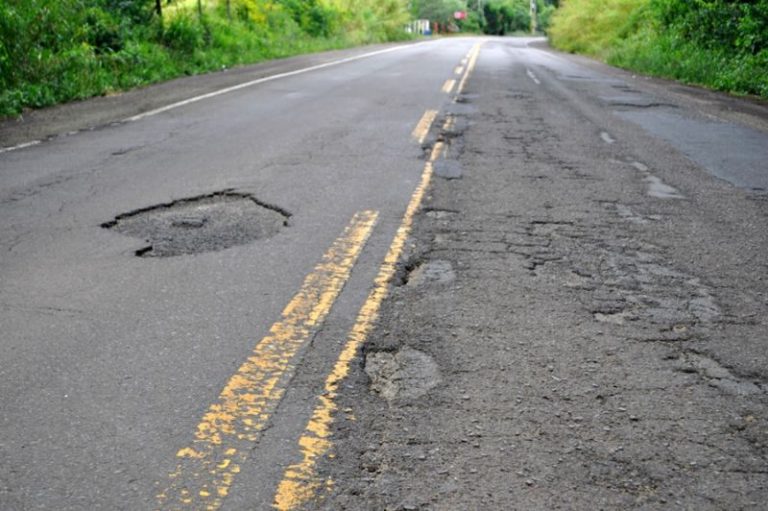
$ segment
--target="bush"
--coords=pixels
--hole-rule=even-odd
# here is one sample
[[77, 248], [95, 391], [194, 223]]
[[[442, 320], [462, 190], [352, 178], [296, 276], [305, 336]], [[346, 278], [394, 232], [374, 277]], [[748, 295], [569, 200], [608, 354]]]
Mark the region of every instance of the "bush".
[[529, 31], [531, 25], [530, 4], [528, 0], [489, 0], [484, 6], [484, 16], [486, 21], [485, 32], [494, 35], [503, 35], [519, 31]]
[[204, 29], [201, 23], [188, 13], [182, 12], [173, 17], [172, 19], [164, 24], [162, 31], [162, 42], [169, 48], [176, 51], [187, 54], [193, 53], [197, 49], [203, 46], [204, 38]]
[[754, 0], [750, 2], [723, 0], [568, 0], [554, 15], [549, 33], [552, 42], [557, 48], [597, 56], [612, 64], [648, 73], [742, 94], [756, 94], [768, 98], [768, 0]]
[[195, 9], [186, 9], [183, 0], [174, 0], [161, 21], [154, 11], [155, 0], [0, 0], [0, 116], [16, 115], [25, 107], [39, 107], [150, 83], [184, 74], [198, 73], [261, 60], [370, 42], [403, 39], [407, 18], [406, 0], [355, 0], [353, 7], [341, 8], [345, 4], [327, 0], [229, 0], [231, 19], [227, 12], [227, 0], [207, 0], [212, 6], [201, 14]]
[[538, 19], [538, 30], [544, 33], [548, 33], [551, 25], [552, 16], [556, 11], [556, 7], [551, 4], [546, 4], [539, 2]]
[[84, 27], [86, 34], [86, 41], [99, 53], [114, 52], [122, 49], [123, 41], [119, 23], [109, 12], [96, 8], [90, 8], [86, 10], [84, 18], [85, 23]]

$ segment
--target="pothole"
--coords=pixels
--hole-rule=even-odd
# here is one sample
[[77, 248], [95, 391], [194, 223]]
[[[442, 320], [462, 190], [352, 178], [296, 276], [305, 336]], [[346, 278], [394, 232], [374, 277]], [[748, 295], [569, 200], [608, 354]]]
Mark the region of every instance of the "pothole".
[[411, 270], [407, 278], [407, 285], [410, 287], [418, 287], [428, 283], [446, 284], [455, 281], [456, 274], [450, 261], [442, 260], [434, 260], [419, 265]]
[[113, 230], [124, 235], [145, 240], [149, 245], [135, 252], [138, 257], [165, 257], [213, 252], [271, 237], [288, 224], [289, 213], [275, 206], [266, 204], [247, 194], [227, 191], [182, 199], [119, 215], [112, 221], [102, 224], [103, 228]]
[[370, 388], [391, 403], [395, 401], [408, 401], [423, 396], [440, 383], [441, 379], [439, 369], [434, 360], [427, 354], [409, 347], [403, 347], [397, 353], [381, 352], [376, 352], [366, 355], [365, 370], [371, 381]]
[[619, 96], [601, 96], [600, 99], [609, 105], [617, 107], [632, 108], [644, 108], [667, 107], [673, 108], [676, 106], [671, 104], [662, 102], [650, 97], [635, 95], [623, 95]]
[[434, 163], [434, 171], [435, 175], [444, 179], [448, 180], [461, 179], [463, 174], [462, 166], [457, 160], [439, 160]]
[[706, 379], [710, 385], [719, 389], [726, 393], [734, 395], [748, 395], [763, 394], [766, 390], [763, 385], [738, 377], [727, 368], [715, 360], [702, 354], [693, 352], [687, 352], [683, 357], [681, 369], [687, 372], [696, 372]]
[[428, 217], [434, 219], [444, 219], [453, 217], [460, 212], [456, 210], [444, 209], [424, 208], [424, 214]]

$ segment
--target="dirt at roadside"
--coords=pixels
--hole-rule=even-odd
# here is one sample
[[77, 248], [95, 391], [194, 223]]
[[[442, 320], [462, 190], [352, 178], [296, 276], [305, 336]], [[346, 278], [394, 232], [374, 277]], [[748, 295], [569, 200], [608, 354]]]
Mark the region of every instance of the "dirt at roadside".
[[[766, 238], [738, 239], [750, 232], [731, 229], [725, 219], [766, 217], [768, 204], [735, 191], [718, 205], [695, 200], [663, 201], [647, 195], [642, 172], [615, 146], [595, 144], [595, 134], [578, 115], [566, 114], [533, 91], [520, 69], [493, 73], [479, 68], [463, 101], [453, 107], [456, 130], [440, 135], [452, 144], [449, 179], [436, 177], [412, 236], [414, 247], [363, 356], [342, 396], [335, 434], [335, 458], [323, 465], [323, 474], [334, 481], [333, 491], [313, 508], [330, 510], [615, 509], [763, 509], [768, 495], [768, 387], [763, 373], [749, 369], [749, 350], [765, 341], [767, 306], [760, 258], [750, 258], [737, 270], [713, 266], [712, 251], [745, 249], [766, 254]], [[679, 238], [693, 224], [707, 231], [700, 240], [722, 239], [725, 246], [699, 246], [702, 256], [681, 252]], [[719, 346], [743, 342], [745, 364], [721, 362]], [[701, 221], [703, 207], [722, 208], [722, 224]]]

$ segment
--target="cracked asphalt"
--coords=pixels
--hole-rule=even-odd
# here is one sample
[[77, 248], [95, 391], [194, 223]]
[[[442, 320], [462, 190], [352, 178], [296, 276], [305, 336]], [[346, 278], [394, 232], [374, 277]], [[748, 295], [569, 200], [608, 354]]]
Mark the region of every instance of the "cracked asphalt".
[[[530, 509], [763, 509], [768, 495], [767, 325], [767, 203], [757, 181], [741, 187], [714, 177], [739, 170], [728, 158], [750, 160], [750, 171], [761, 181], [768, 176], [766, 131], [750, 130], [752, 152], [731, 153], [732, 140], [722, 140], [693, 159], [684, 155], [696, 131], [680, 133], [683, 142], [658, 137], [667, 125], [644, 131], [626, 112], [661, 110], [696, 126], [734, 133], [749, 129], [717, 114], [733, 99], [708, 96], [708, 103], [666, 92], [660, 84], [566, 56], [523, 49], [513, 41], [487, 41], [466, 92], [449, 111], [459, 128], [437, 135], [451, 144], [450, 167], [463, 169], [460, 179], [436, 179], [418, 219], [409, 261], [341, 403], [352, 416], [336, 424], [336, 458], [323, 467], [335, 487], [318, 509], [423, 510]], [[719, 161], [719, 166], [702, 167], [696, 160]], [[635, 98], [614, 100], [615, 90]]]
[[[476, 510], [624, 509], [761, 510], [768, 499], [768, 194], [768, 105], [618, 71], [588, 59], [560, 54], [532, 38], [450, 38], [427, 43], [348, 50], [264, 64], [39, 112], [0, 126], [3, 147], [40, 139], [40, 144], [0, 153], [0, 508], [4, 511], [153, 509]], [[124, 118], [275, 73], [288, 75], [128, 123]]]

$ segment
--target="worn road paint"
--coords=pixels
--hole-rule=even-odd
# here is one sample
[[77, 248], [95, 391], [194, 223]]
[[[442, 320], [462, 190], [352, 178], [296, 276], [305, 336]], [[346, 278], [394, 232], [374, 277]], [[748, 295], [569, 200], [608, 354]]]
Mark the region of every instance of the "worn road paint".
[[[443, 129], [446, 133], [452, 132], [455, 127], [455, 117], [453, 116], [449, 116], [446, 120], [444, 124]], [[447, 151], [447, 147], [446, 145], [446, 149]]]
[[685, 196], [681, 194], [679, 190], [665, 183], [659, 178], [649, 173], [644, 180], [648, 185], [647, 194], [652, 197], [663, 199], [685, 199]]
[[445, 83], [442, 88], [442, 91], [447, 94], [450, 94], [453, 90], [456, 84], [456, 80], [452, 79], [448, 79]]
[[28, 142], [9, 147], [0, 148], [0, 154], [13, 151], [22, 149], [34, 146], [42, 143], [42, 140], [36, 140]]
[[541, 83], [537, 76], [529, 69], [527, 69], [526, 72], [527, 76], [537, 85], [541, 85]]
[[603, 141], [608, 144], [613, 144], [616, 140], [612, 138], [610, 134], [604, 131], [600, 133], [600, 136]]
[[481, 48], [485, 41], [477, 42], [470, 51], [467, 58], [468, 62], [466, 65], [466, 70], [460, 82], [457, 90], [457, 94], [463, 93], [466, 83], [471, 73], [476, 65], [480, 52]]
[[427, 110], [421, 118], [417, 125], [412, 132], [412, 137], [422, 144], [425, 140], [438, 113], [438, 110]]
[[421, 180], [411, 198], [402, 221], [381, 266], [372, 290], [360, 310], [342, 351], [325, 383], [324, 390], [298, 443], [302, 457], [301, 461], [288, 467], [276, 491], [273, 507], [280, 511], [292, 511], [319, 496], [322, 489], [330, 489], [333, 485], [333, 480], [322, 480], [317, 473], [317, 462], [332, 449], [331, 428], [338, 406], [336, 402], [339, 386], [348, 375], [351, 363], [356, 357], [361, 345], [365, 342], [377, 319], [381, 305], [388, 293], [390, 283], [396, 272], [396, 266], [412, 228], [414, 217], [422, 201], [433, 174], [433, 164], [442, 153], [445, 144], [437, 142], [433, 148], [429, 161], [425, 165]]
[[463, 65], [460, 65], [456, 67], [454, 71], [454, 74], [459, 75], [459, 76], [463, 74], [464, 70], [464, 69]]
[[342, 289], [378, 218], [377, 211], [365, 211], [356, 214], [343, 233], [326, 252], [322, 260], [306, 278], [300, 290], [283, 310], [281, 320], [273, 324], [268, 335], [258, 343], [252, 353], [222, 390], [217, 401], [210, 406], [197, 427], [194, 439], [190, 445], [177, 451], [178, 467], [169, 476], [166, 488], [157, 495], [159, 509], [189, 509], [213, 511], [220, 507], [240, 469], [282, 397], [295, 368], [297, 354], [316, 333]]

